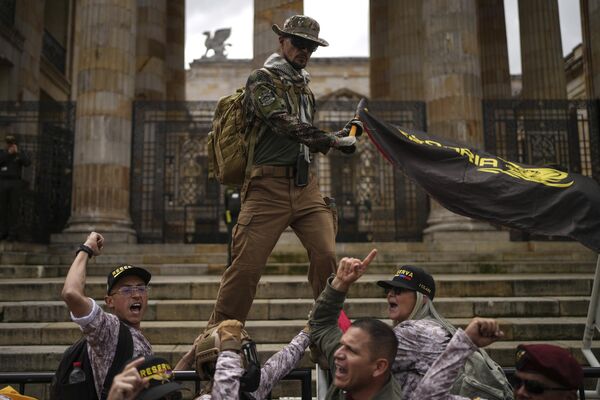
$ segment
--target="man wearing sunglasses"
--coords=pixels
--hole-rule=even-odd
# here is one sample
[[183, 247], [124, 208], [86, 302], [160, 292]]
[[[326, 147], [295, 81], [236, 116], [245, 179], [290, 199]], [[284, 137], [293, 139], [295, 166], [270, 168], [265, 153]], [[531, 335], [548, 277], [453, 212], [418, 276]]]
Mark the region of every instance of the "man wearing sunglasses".
[[531, 345], [518, 345], [516, 356], [516, 371], [511, 380], [516, 400], [534, 400], [577, 400], [577, 391], [581, 392], [579, 398], [584, 399], [583, 386], [583, 371], [581, 367], [571, 354], [566, 350], [557, 346], [546, 344], [533, 344]]
[[[107, 293], [104, 299], [106, 306], [112, 313], [107, 313], [92, 299], [85, 295], [86, 271], [88, 260], [93, 256], [98, 256], [104, 245], [104, 238], [99, 233], [91, 232], [87, 239], [78, 249], [74, 260], [68, 272], [62, 292], [62, 297], [70, 311], [72, 320], [79, 325], [87, 342], [87, 348], [98, 399], [107, 398], [102, 396], [103, 388], [109, 388], [112, 382], [104, 383], [115, 359], [120, 360], [122, 357], [116, 357], [120, 337], [130, 335], [132, 343], [132, 353], [124, 357], [123, 365], [115, 367], [116, 372], [123, 368], [124, 361], [134, 356], [148, 356], [152, 354], [151, 344], [141, 332], [140, 325], [148, 304], [149, 282], [151, 278], [151, 273], [142, 268], [128, 265], [118, 266], [107, 275]], [[127, 329], [124, 335], [120, 335], [120, 329]]]
[[[213, 327], [223, 320], [232, 319], [244, 322], [250, 309], [262, 271], [272, 250], [282, 233], [288, 226], [292, 228], [308, 252], [310, 262], [308, 277], [315, 299], [325, 286], [327, 278], [336, 269], [335, 242], [336, 220], [333, 202], [321, 195], [312, 164], [312, 153], [319, 152], [326, 154], [331, 147], [349, 154], [355, 152], [356, 139], [362, 132], [362, 124], [357, 120], [352, 120], [339, 132], [326, 132], [313, 125], [315, 110], [315, 98], [309, 87], [310, 75], [305, 69], [313, 53], [320, 46], [328, 46], [327, 42], [319, 37], [320, 27], [315, 19], [302, 15], [296, 15], [287, 19], [282, 28], [273, 24], [273, 31], [278, 35], [279, 51], [268, 58], [263, 67], [252, 72], [247, 81], [244, 104], [251, 128], [249, 135], [256, 138], [253, 155], [249, 157], [251, 171], [242, 188], [242, 204], [237, 224], [232, 233], [232, 263], [223, 275], [214, 310], [207, 327]], [[356, 137], [349, 134], [352, 126], [356, 126]]]

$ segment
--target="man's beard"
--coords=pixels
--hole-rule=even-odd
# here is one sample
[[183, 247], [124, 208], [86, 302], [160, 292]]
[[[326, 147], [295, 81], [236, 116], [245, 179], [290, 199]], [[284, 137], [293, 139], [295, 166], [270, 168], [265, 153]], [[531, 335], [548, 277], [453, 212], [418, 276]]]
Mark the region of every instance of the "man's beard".
[[286, 60], [295, 70], [300, 71], [305, 67], [303, 66], [302, 66], [287, 58], [288, 57], [284, 55], [284, 57]]

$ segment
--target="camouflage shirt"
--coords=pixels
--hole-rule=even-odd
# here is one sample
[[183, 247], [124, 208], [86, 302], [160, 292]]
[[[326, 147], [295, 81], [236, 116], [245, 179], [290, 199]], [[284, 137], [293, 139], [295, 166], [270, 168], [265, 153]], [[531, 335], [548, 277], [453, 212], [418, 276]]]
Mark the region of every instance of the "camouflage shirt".
[[[71, 313], [71, 318], [75, 323], [79, 325], [88, 343], [88, 352], [93, 372], [96, 389], [99, 399], [101, 393], [104, 381], [115, 356], [115, 352], [117, 347], [120, 324], [119, 320], [115, 315], [104, 312], [100, 307], [93, 299], [89, 298], [92, 303], [92, 311], [86, 316], [78, 318]], [[128, 326], [133, 340], [133, 357], [147, 356], [152, 354], [152, 348], [149, 342], [144, 336], [140, 330]]]
[[[289, 344], [268, 359], [261, 369], [260, 387], [254, 392], [247, 394], [249, 398], [257, 400], [265, 399], [279, 381], [295, 368], [303, 355], [310, 342], [310, 336], [304, 332], [301, 332], [295, 336]], [[239, 354], [231, 351], [224, 351], [219, 354], [217, 361], [211, 394], [203, 394], [195, 400], [229, 400], [238, 398], [239, 390], [239, 380], [245, 371], [241, 366], [241, 358]]]
[[[249, 111], [248, 115], [255, 116], [262, 123], [262, 128], [259, 132], [259, 139], [256, 146], [254, 158], [255, 164], [282, 165], [291, 165], [295, 163], [299, 148], [298, 143], [306, 145], [314, 152], [327, 153], [334, 139], [334, 135], [325, 132], [312, 125], [314, 110], [314, 97], [308, 89], [307, 83], [290, 78], [279, 70], [269, 68], [269, 72], [259, 69], [252, 72], [247, 81], [246, 88], [248, 94], [246, 106]], [[282, 93], [273, 80], [280, 79], [286, 91]], [[279, 64], [286, 62], [280, 56]]]
[[[389, 387], [383, 387], [389, 392], [376, 398], [387, 399], [421, 399], [456, 400], [465, 398], [448, 394], [466, 360], [477, 348], [460, 328], [447, 345], [443, 352], [438, 353], [433, 362], [428, 364], [424, 374], [419, 375], [420, 380], [402, 381], [395, 379], [391, 380], [401, 389], [401, 393], [396, 389]], [[313, 339], [328, 359], [331, 370], [335, 370], [333, 355], [339, 344], [339, 340], [342, 334], [336, 324], [345, 299], [345, 294], [336, 290], [331, 287], [330, 280], [313, 307], [309, 322]], [[421, 355], [421, 347], [413, 347], [406, 365], [411, 366], [418, 364], [417, 358]], [[328, 392], [327, 399], [343, 399], [345, 395], [341, 390], [333, 388]], [[396, 379], [397, 363], [405, 361], [397, 356], [395, 365], [391, 369]], [[423, 332], [423, 338], [427, 338], [427, 332]], [[407, 352], [400, 353], [405, 357]], [[419, 346], [427, 346], [424, 342]], [[395, 334], [398, 338], [398, 330]]]

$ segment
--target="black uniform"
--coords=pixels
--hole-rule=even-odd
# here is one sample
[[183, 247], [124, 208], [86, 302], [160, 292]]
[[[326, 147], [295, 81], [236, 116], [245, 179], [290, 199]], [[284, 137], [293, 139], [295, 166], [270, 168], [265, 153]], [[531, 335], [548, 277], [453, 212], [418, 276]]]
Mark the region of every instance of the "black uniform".
[[24, 183], [21, 178], [22, 167], [30, 166], [31, 162], [27, 154], [21, 151], [15, 154], [11, 154], [6, 150], [0, 150], [0, 239], [16, 240], [19, 229], [20, 221], [20, 206], [23, 190]]

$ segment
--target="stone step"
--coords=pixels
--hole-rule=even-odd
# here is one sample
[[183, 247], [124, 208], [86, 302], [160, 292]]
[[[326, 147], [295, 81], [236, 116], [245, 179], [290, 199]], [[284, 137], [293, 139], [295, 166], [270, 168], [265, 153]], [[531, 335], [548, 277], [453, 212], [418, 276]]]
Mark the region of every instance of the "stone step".
[[[552, 273], [593, 273], [595, 269], [595, 263], [584, 261], [563, 261], [559, 263], [544, 261], [531, 261], [449, 262], [442, 262], [426, 261], [417, 264], [432, 274], [450, 273], [465, 274], [485, 274]], [[28, 278], [65, 277], [71, 264], [56, 264], [24, 265], [6, 264], [0, 266], [0, 278]], [[163, 275], [221, 275], [227, 266], [223, 263], [189, 263], [179, 264], [170, 263], [166, 264], [143, 264], [154, 276]], [[307, 275], [308, 262], [292, 263], [273, 263], [266, 264], [264, 271], [265, 275]], [[105, 276], [113, 270], [116, 264], [100, 262], [104, 259], [100, 258], [88, 265], [87, 276]], [[398, 263], [376, 262], [369, 266], [368, 274], [393, 274], [397, 267]]]
[[[336, 242], [336, 250], [339, 254], [364, 255], [374, 248], [379, 249], [383, 254], [432, 253], [466, 252], [473, 253], [536, 253], [540, 254], [549, 253], [582, 253], [595, 259], [597, 255], [577, 242], [571, 241], [533, 241], [525, 242], [478, 240], [453, 240], [439, 242], [363, 242], [359, 243], [349, 242], [345, 243], [341, 242]], [[215, 252], [226, 253], [227, 244], [194, 244], [172, 243], [146, 244], [110, 243], [106, 242], [105, 251], [116, 254], [147, 253], [194, 253], [198, 254]], [[273, 254], [278, 255], [295, 253], [305, 255], [306, 251], [300, 243], [284, 243], [280, 241], [274, 249]], [[77, 247], [77, 241], [72, 244], [52, 244], [47, 247], [49, 252], [56, 254], [68, 253]], [[23, 246], [18, 247], [19, 250], [27, 250], [27, 243]], [[82, 238], [81, 243], [86, 239]]]
[[[500, 325], [505, 334], [506, 340], [513, 341], [542, 340], [575, 340], [582, 337], [585, 321], [584, 317], [561, 317], [559, 318], [499, 318]], [[34, 323], [0, 323], [0, 346], [23, 345], [62, 345], [75, 342], [80, 335], [80, 329], [73, 322], [36, 322]], [[206, 326], [206, 321], [146, 321], [142, 323], [142, 330], [150, 342], [154, 344], [191, 344], [196, 337]], [[250, 335], [262, 343], [280, 343], [292, 337], [305, 326], [307, 320], [283, 320], [271, 321], [261, 320], [247, 321], [246, 327]], [[450, 322], [459, 327], [466, 326], [471, 318], [448, 318]]]
[[[454, 298], [436, 297], [435, 302], [436, 308], [440, 314], [448, 318], [470, 318], [475, 316], [499, 318], [506, 317], [563, 317], [586, 316], [590, 298], [582, 296], [572, 297], [502, 297], [498, 298], [480, 297]], [[66, 322], [70, 320], [68, 311], [63, 301], [23, 301], [21, 302], [0, 302], [0, 322]], [[208, 320], [214, 306], [214, 300], [150, 300], [144, 321], [175, 321]], [[255, 299], [248, 320], [278, 320], [301, 319], [307, 315], [313, 304], [312, 299]], [[345, 309], [351, 318], [370, 317], [385, 318], [387, 314], [387, 304], [382, 296], [381, 298], [348, 298]]]
[[[15, 371], [51, 371], [55, 369], [59, 362], [67, 345], [36, 345], [26, 346], [20, 345], [18, 346], [0, 346], [0, 371], [4, 372]], [[525, 344], [544, 343], [557, 345], [569, 350], [581, 365], [589, 365], [581, 352], [581, 340], [571, 340], [549, 341], [538, 340], [534, 341], [498, 341], [485, 349], [491, 357], [503, 367], [515, 367], [515, 352], [518, 344]], [[168, 360], [174, 365], [189, 349], [190, 345], [153, 345], [154, 353]], [[262, 363], [276, 352], [283, 348], [286, 343], [257, 344], [257, 349]], [[307, 351], [298, 366], [310, 368], [314, 367], [309, 358]], [[596, 343], [593, 347], [594, 351], [600, 350], [600, 344]]]
[[[590, 296], [593, 274], [495, 274], [491, 275], [479, 274], [434, 274], [437, 284], [436, 295], [440, 297], [497, 297], [552, 296]], [[155, 276], [152, 281], [151, 299], [198, 299], [215, 300], [220, 280], [219, 276], [205, 276]], [[42, 278], [38, 279], [0, 279], [0, 301], [58, 300], [64, 283], [64, 278]], [[266, 275], [261, 278], [255, 299], [277, 299], [310, 298], [311, 292], [304, 276], [277, 275]], [[368, 274], [352, 286], [348, 297], [361, 298], [377, 298], [383, 295], [382, 289], [375, 284], [376, 281], [390, 278], [390, 274]], [[103, 299], [105, 292], [105, 278], [92, 276], [87, 279], [86, 294], [93, 298]]]
[[[372, 243], [337, 243], [336, 250], [338, 255], [364, 257], [371, 248], [379, 248], [378, 262], [398, 262], [398, 254], [402, 255], [402, 262], [451, 261], [459, 262], [470, 261], [494, 261], [537, 260], [542, 259], [556, 261], [577, 261], [595, 262], [597, 255], [576, 242], [536, 242], [453, 241], [440, 243], [398, 242]], [[139, 264], [225, 263], [226, 245], [222, 244], [122, 244], [107, 245], [101, 262], [111, 264], [129, 263]], [[0, 248], [0, 264], [68, 264], [72, 262], [75, 245], [51, 245], [46, 248], [42, 245], [33, 245], [20, 243]], [[304, 248], [300, 245], [282, 245], [278, 244], [271, 255], [270, 262], [306, 262], [307, 258]]]

